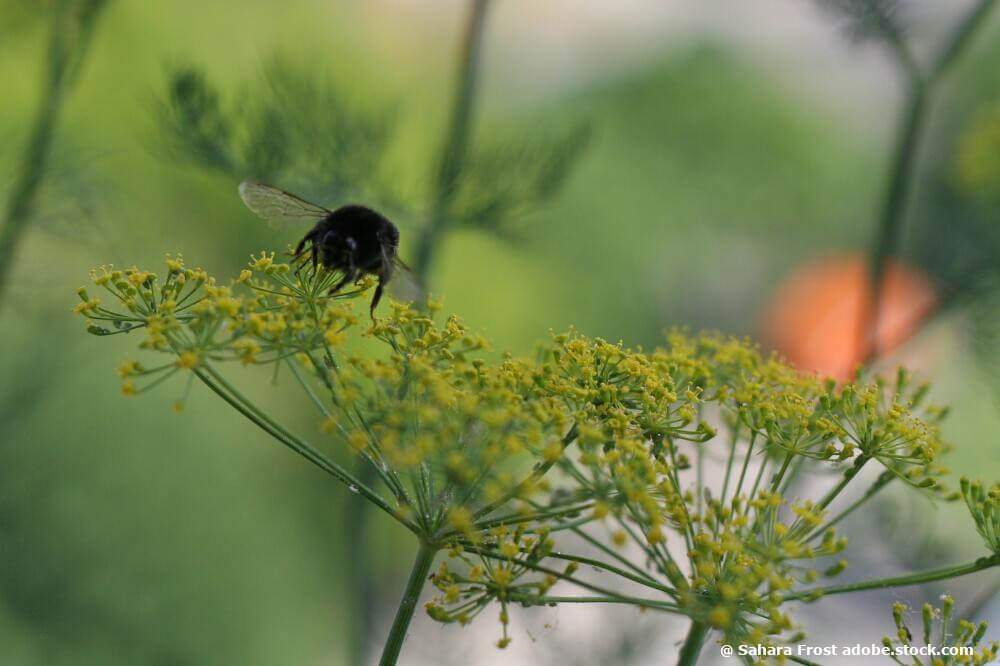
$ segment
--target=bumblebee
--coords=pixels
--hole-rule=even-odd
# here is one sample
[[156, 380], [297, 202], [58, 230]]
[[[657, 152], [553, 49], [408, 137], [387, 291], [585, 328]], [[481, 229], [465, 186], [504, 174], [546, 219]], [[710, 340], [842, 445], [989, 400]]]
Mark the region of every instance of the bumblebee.
[[253, 213], [269, 222], [280, 224], [313, 221], [314, 225], [297, 244], [294, 255], [296, 261], [309, 260], [314, 270], [320, 265], [327, 270], [342, 272], [342, 277], [328, 292], [332, 294], [365, 275], [372, 275], [378, 278], [370, 309], [372, 318], [386, 285], [393, 276], [396, 268], [410, 270], [397, 256], [400, 236], [396, 226], [383, 215], [363, 205], [349, 204], [333, 210], [311, 203], [277, 187], [257, 182], [245, 181], [239, 185], [239, 195]]

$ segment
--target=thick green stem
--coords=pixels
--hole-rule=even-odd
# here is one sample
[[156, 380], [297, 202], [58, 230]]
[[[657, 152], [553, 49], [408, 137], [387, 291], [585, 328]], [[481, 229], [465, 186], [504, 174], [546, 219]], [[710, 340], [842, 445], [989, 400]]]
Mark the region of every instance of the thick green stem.
[[1000, 565], [1000, 555], [994, 555], [989, 557], [984, 557], [967, 564], [901, 576], [867, 581], [802, 591], [784, 597], [784, 601], [809, 599], [813, 599], [830, 595], [876, 589], [883, 589], [921, 584], [963, 576]]
[[876, 358], [878, 354], [877, 328], [881, 303], [881, 295], [886, 271], [890, 260], [896, 252], [901, 234], [907, 198], [912, 185], [916, 154], [926, 114], [928, 97], [927, 88], [920, 80], [911, 77], [908, 83], [908, 93], [901, 126], [897, 137], [893, 160], [890, 170], [889, 184], [882, 207], [876, 239], [871, 259], [871, 305], [866, 317], [861, 318], [864, 328], [860, 341], [866, 363]]
[[76, 3], [63, 0], [54, 9], [44, 87], [40, 104], [22, 159], [18, 177], [13, 186], [0, 229], [0, 298], [4, 292], [17, 249], [33, 213], [37, 192], [42, 182], [58, 118], [67, 92], [77, 73], [88, 46], [94, 25], [107, 0], [86, 0]]
[[442, 148], [431, 206], [430, 219], [419, 237], [413, 267], [417, 280], [426, 288], [434, 253], [439, 246], [439, 237], [447, 225], [449, 208], [455, 191], [456, 182], [463, 168], [466, 157], [478, 76], [482, 37], [489, 0], [473, 0], [469, 13], [460, 54], [460, 61], [451, 118]]
[[428, 544], [422, 541], [414, 561], [410, 575], [382, 653], [378, 666], [392, 666], [396, 664], [419, 598], [436, 554], [437, 550]]
[[934, 64], [931, 76], [935, 80], [944, 75], [951, 66], [962, 54], [974, 35], [978, 32], [996, 3], [995, 0], [980, 0], [977, 4], [955, 28], [945, 43]]
[[6, 277], [13, 262], [14, 254], [31, 215], [36, 191], [40, 185], [60, 103], [61, 96], [58, 87], [48, 92], [36, 117], [34, 127], [23, 160], [23, 165], [9, 201], [2, 230], [0, 230], [0, 290], [6, 285]]
[[678, 662], [678, 666], [692, 666], [696, 663], [706, 637], [710, 630], [709, 626], [703, 622], [693, 621], [681, 649]]
[[879, 226], [871, 257], [871, 279], [872, 301], [870, 311], [861, 319], [864, 329], [859, 340], [865, 353], [865, 364], [872, 362], [879, 354], [877, 334], [882, 287], [888, 263], [897, 251], [903, 224], [906, 200], [912, 187], [917, 152], [930, 101], [938, 83], [964, 51], [995, 5], [995, 0], [979, 0], [975, 7], [966, 14], [949, 36], [942, 49], [924, 76], [915, 64], [905, 44], [895, 30], [887, 30], [886, 37], [896, 56], [906, 80], [907, 95], [890, 171], [889, 184], [880, 214]]

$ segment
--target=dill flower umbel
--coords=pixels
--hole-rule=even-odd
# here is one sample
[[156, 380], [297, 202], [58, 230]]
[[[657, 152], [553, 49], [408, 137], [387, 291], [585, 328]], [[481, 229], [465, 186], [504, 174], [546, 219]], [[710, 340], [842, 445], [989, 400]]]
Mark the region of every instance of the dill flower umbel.
[[[404, 304], [392, 303], [389, 315], [360, 331], [352, 301], [372, 286], [369, 279], [351, 291], [328, 294], [340, 274], [324, 270], [296, 272], [266, 251], [253, 257], [237, 279], [223, 285], [203, 270], [187, 268], [181, 257], [167, 257], [165, 278], [138, 268], [101, 267], [92, 273], [93, 283], [107, 291], [120, 308], [108, 309], [82, 289], [76, 311], [88, 318], [88, 330], [98, 336], [142, 331], [139, 348], [173, 356], [171, 362], [151, 364], [128, 360], [118, 369], [126, 395], [142, 394], [179, 372], [200, 380], [267, 431], [329, 471], [428, 541], [457, 528], [473, 539], [480, 518], [508, 502], [537, 490], [536, 483], [525, 483], [535, 461], [538, 469], [550, 467], [562, 454], [571, 424], [564, 402], [536, 384], [529, 364], [507, 357], [488, 363], [482, 355], [488, 346], [483, 337], [470, 333], [454, 315], [439, 325], [432, 316]], [[283, 367], [317, 409], [316, 430], [373, 466], [384, 488], [370, 488], [336, 465], [316, 447], [274, 421], [265, 410], [247, 400], [220, 371], [223, 364], [234, 362], [242, 366], [274, 365], [275, 374]]]
[[[135, 333], [142, 358], [124, 360], [117, 369], [125, 396], [145, 393], [176, 375], [186, 378], [184, 397], [172, 404], [180, 412], [196, 382], [204, 385], [246, 419], [406, 527], [415, 538], [418, 554], [384, 654], [396, 655], [425, 583], [438, 590], [424, 608], [437, 622], [466, 624], [494, 605], [502, 628], [497, 646], [509, 645], [512, 607], [574, 603], [623, 603], [685, 617], [691, 624], [680, 662], [691, 665], [711, 633], [727, 644], [767, 645], [802, 640], [792, 613], [795, 603], [860, 589], [913, 584], [973, 573], [1000, 564], [995, 490], [963, 480], [960, 494], [947, 490], [938, 423], [947, 411], [925, 404], [927, 390], [900, 371], [893, 382], [864, 378], [842, 385], [803, 374], [744, 340], [671, 332], [664, 346], [649, 352], [570, 331], [555, 335], [534, 361], [489, 353], [488, 343], [454, 316], [438, 318], [439, 302], [422, 309], [390, 302], [387, 315], [371, 324], [354, 312], [354, 301], [373, 286], [371, 279], [330, 295], [341, 274], [323, 269], [295, 271], [265, 251], [252, 257], [236, 279], [223, 283], [176, 257], [167, 257], [165, 273], [101, 266], [90, 275], [104, 300], [81, 287], [75, 312], [85, 317], [90, 334], [108, 336]], [[876, 581], [824, 586], [819, 582], [845, 571], [847, 540], [836, 533], [836, 525], [893, 482], [940, 499], [964, 498], [992, 555], [966, 565]], [[230, 374], [270, 366], [272, 381], [293, 386], [316, 411], [305, 429], [286, 427], [262, 399], [250, 400], [239, 389]], [[372, 470], [372, 481], [334, 460], [331, 450], [348, 450]], [[863, 492], [846, 491], [868, 467], [879, 471]], [[794, 483], [805, 469], [827, 480], [819, 487]], [[592, 579], [586, 572], [596, 569], [615, 578]], [[564, 595], [563, 588], [585, 590], [588, 597]], [[563, 546], [584, 543], [587, 554]], [[431, 569], [438, 552], [448, 557]]]
[[[539, 605], [573, 600], [550, 595], [551, 588], [562, 581], [601, 595], [588, 600], [625, 603], [687, 616], [704, 632], [716, 629], [727, 643], [755, 645], [802, 639], [785, 605], [793, 599], [818, 599], [826, 589], [812, 584], [844, 571], [846, 541], [833, 527], [860, 504], [835, 502], [866, 463], [879, 463], [883, 469], [865, 499], [895, 479], [936, 496], [951, 496], [940, 481], [939, 454], [945, 450], [936, 425], [942, 412], [931, 407], [916, 415], [927, 387], [911, 388], [907, 374], [900, 372], [893, 385], [879, 380], [841, 386], [801, 374], [775, 357], [763, 357], [748, 341], [671, 333], [666, 346], [649, 353], [572, 333], [556, 335], [532, 374], [534, 386], [562, 401], [573, 419], [577, 448], [554, 463], [571, 490], [555, 492], [548, 503], [533, 502], [520, 519], [512, 518], [476, 544], [457, 536], [451, 562], [435, 581], [442, 593], [428, 607], [437, 620], [467, 622], [493, 600], [500, 603], [504, 645], [508, 643], [508, 604]], [[827, 491], [813, 498], [791, 496], [795, 476], [806, 466], [837, 479]], [[595, 584], [574, 574], [578, 562], [624, 577], [646, 596], [626, 595], [613, 586]], [[569, 531], [599, 549], [606, 558], [584, 558], [556, 550], [552, 535]], [[628, 542], [642, 550], [644, 568], [619, 553]], [[726, 462], [709, 470], [712, 458]]]

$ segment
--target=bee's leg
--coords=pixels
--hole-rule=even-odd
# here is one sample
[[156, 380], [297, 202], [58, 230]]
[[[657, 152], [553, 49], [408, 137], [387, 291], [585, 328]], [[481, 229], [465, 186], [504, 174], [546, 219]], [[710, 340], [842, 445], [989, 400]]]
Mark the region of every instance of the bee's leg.
[[304, 263], [304, 256], [300, 254], [300, 255], [293, 254], [292, 258], [290, 263], [295, 267], [294, 271], [295, 275], [299, 275], [303, 267]]
[[302, 255], [305, 248], [306, 243], [311, 243], [314, 237], [314, 233], [315, 232], [311, 231], [303, 237], [299, 242], [296, 247], [294, 251], [294, 256], [298, 257]]
[[[299, 263], [303, 257], [306, 243], [310, 243], [312, 247], [313, 263], [315, 268], [315, 253], [314, 232], [310, 231], [310, 233], [306, 234], [298, 243], [293, 253], [294, 262]], [[301, 269], [301, 265], [296, 268], [296, 275]]]
[[375, 320], [374, 311], [382, 296], [384, 288], [384, 278], [380, 276], [379, 281], [374, 293], [370, 308], [370, 315], [373, 320]]
[[345, 285], [357, 279], [357, 272], [352, 268], [345, 271], [345, 273], [341, 280], [336, 283], [329, 291], [328, 294], [334, 294], [341, 290]]

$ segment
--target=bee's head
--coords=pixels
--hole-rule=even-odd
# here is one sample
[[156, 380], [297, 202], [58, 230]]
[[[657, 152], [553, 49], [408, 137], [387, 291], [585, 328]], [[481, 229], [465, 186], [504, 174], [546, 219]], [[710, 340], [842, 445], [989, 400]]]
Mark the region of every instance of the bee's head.
[[352, 236], [340, 233], [335, 230], [331, 230], [322, 235], [320, 246], [321, 252], [324, 262], [328, 266], [346, 266], [352, 264], [352, 260], [357, 250], [357, 242]]

